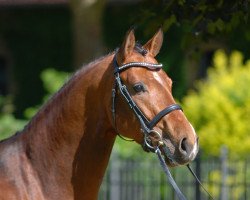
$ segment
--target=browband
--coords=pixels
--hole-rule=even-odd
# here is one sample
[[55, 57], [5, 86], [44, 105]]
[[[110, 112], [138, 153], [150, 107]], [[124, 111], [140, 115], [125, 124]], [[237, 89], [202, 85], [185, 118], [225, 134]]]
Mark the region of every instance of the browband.
[[113, 64], [114, 62], [114, 72], [115, 74], [122, 71], [128, 69], [126, 68], [135, 67], [142, 67], [153, 70], [161, 69], [164, 66], [161, 63], [157, 64], [152, 63], [140, 62], [132, 62], [124, 64], [120, 66], [118, 64], [116, 59], [115, 57]]

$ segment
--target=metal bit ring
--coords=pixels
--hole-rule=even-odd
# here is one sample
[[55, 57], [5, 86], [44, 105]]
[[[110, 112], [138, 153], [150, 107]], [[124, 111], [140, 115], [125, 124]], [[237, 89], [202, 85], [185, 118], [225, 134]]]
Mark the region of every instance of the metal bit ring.
[[151, 131], [147, 134], [148, 135], [144, 137], [144, 142], [147, 147], [152, 150], [155, 150], [155, 147], [154, 147], [149, 143], [150, 139], [149, 137], [151, 133], [153, 133], [157, 135], [160, 139], [158, 143], [158, 146], [157, 147], [161, 146], [162, 145], [163, 145], [162, 137], [160, 133], [155, 130], [149, 130]]

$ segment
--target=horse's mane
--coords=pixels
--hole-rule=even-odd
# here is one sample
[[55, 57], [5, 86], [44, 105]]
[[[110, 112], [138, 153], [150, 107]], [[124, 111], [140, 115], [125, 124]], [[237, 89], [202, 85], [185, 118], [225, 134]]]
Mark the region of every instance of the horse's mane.
[[[23, 131], [18, 131], [15, 135], [15, 136], [32, 127], [35, 126], [40, 119], [43, 118], [46, 113], [54, 107], [57, 106], [59, 100], [61, 99], [67, 94], [71, 87], [69, 86], [73, 83], [76, 82], [83, 76], [95, 67], [106, 58], [109, 56], [114, 54], [117, 50], [106, 55], [94, 60], [91, 62], [87, 64], [83, 64], [76, 72], [67, 79], [62, 87], [54, 94], [49, 98], [46, 103], [41, 106], [39, 110], [32, 118], [27, 124], [24, 128]], [[143, 55], [147, 52], [140, 43], [137, 42], [134, 49], [137, 52]], [[60, 97], [60, 98], [57, 97], [61, 96]]]
[[[112, 52], [95, 60], [85, 65], [83, 63], [82, 67], [81, 67], [67, 79], [61, 88], [54, 94], [49, 98], [46, 103], [42, 105], [38, 112], [34, 115], [30, 121], [24, 128], [24, 130], [27, 130], [28, 129], [37, 123], [44, 115], [47, 112], [55, 106], [59, 105], [58, 104], [59, 99], [60, 100], [66, 96], [68, 92], [71, 88], [70, 86], [75, 82], [76, 82], [83, 76], [95, 67], [106, 58], [114, 53], [115, 52]], [[60, 97], [60, 98], [57, 97], [61, 96]]]

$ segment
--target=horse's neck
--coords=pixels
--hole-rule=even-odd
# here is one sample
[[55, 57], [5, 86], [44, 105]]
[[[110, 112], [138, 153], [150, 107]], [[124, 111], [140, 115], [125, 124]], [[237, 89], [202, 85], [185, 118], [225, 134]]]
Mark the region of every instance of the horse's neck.
[[107, 67], [113, 59], [111, 55], [95, 63], [88, 69], [79, 71], [60, 92], [55, 95], [50, 101], [37, 115], [26, 128], [23, 135], [26, 141], [25, 145], [27, 154], [31, 161], [41, 180], [41, 184], [48, 190], [55, 190], [57, 184], [61, 189], [65, 186], [64, 190], [66, 191], [64, 195], [74, 195], [75, 199], [95, 199], [105, 171], [109, 158], [115, 138], [115, 135], [107, 116], [109, 101], [111, 100], [112, 76], [112, 70]]

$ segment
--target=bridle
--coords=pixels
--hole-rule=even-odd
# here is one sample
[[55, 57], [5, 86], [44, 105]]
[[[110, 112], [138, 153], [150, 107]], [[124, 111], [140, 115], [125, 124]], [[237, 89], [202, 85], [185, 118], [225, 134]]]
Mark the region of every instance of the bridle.
[[[131, 96], [125, 84], [121, 81], [120, 73], [129, 68], [134, 67], [141, 67], [146, 68], [150, 70], [157, 70], [162, 69], [163, 64], [159, 64], [140, 62], [132, 62], [124, 64], [120, 66], [117, 64], [116, 53], [113, 60], [115, 81], [114, 86], [112, 90], [112, 108], [111, 108], [114, 127], [118, 136], [125, 140], [127, 140], [118, 132], [116, 122], [116, 108], [115, 103], [116, 98], [117, 88], [124, 98], [127, 103], [134, 113], [136, 117], [139, 121], [141, 128], [141, 132], [143, 133], [144, 141], [143, 147], [145, 151], [150, 151], [155, 152], [157, 156], [164, 171], [169, 181], [176, 193], [177, 197], [181, 200], [186, 200], [186, 198], [181, 191], [174, 180], [165, 162], [160, 149], [161, 145], [163, 149], [167, 149], [165, 145], [162, 141], [162, 137], [160, 133], [153, 129], [160, 120], [165, 116], [174, 111], [178, 110], [182, 110], [181, 106], [177, 104], [173, 104], [167, 107], [158, 113], [153, 119], [149, 120], [143, 113], [134, 101]], [[195, 178], [196, 180], [205, 191], [209, 195], [212, 200], [213, 198], [211, 195], [203, 186], [200, 181], [191, 168], [189, 164], [187, 166], [191, 173]], [[151, 134], [156, 134], [159, 138], [158, 144], [154, 147], [150, 138]], [[132, 139], [128, 141], [133, 141]]]
[[163, 65], [162, 64], [158, 64], [141, 62], [132, 62], [119, 66], [116, 59], [115, 55], [113, 61], [114, 68], [114, 72], [115, 80], [114, 87], [112, 90], [112, 113], [113, 123], [114, 125], [118, 135], [123, 138], [123, 136], [121, 136], [117, 130], [116, 123], [116, 113], [115, 104], [116, 94], [117, 88], [124, 98], [127, 103], [134, 113], [136, 117], [139, 121], [144, 138], [144, 142], [143, 146], [146, 151], [154, 151], [154, 148], [151, 143], [150, 140], [149, 136], [153, 133], [154, 134], [156, 133], [161, 139], [161, 135], [153, 129], [160, 120], [166, 115], [176, 110], [182, 110], [181, 106], [177, 104], [173, 104], [167, 107], [158, 113], [152, 120], [148, 120], [148, 119], [133, 100], [127, 88], [123, 83], [120, 76], [120, 73], [125, 70], [132, 67], [141, 67], [146, 68], [152, 70], [157, 70], [161, 69]]
[[[155, 134], [159, 137], [159, 141], [162, 141], [162, 135], [153, 129], [158, 122], [166, 115], [176, 110], [182, 110], [181, 106], [177, 104], [173, 104], [167, 107], [158, 113], [152, 120], [148, 120], [148, 119], [143, 113], [134, 101], [131, 96], [126, 86], [122, 82], [120, 75], [121, 72], [129, 68], [134, 67], [141, 67], [146, 68], [152, 70], [157, 70], [161, 69], [163, 65], [159, 64], [140, 62], [132, 62], [119, 66], [116, 59], [116, 55], [115, 54], [113, 61], [115, 81], [114, 86], [112, 90], [112, 109], [111, 107], [112, 113], [113, 123], [117, 133], [120, 138], [127, 140], [123, 136], [119, 134], [116, 124], [116, 113], [115, 104], [116, 94], [117, 88], [122, 95], [129, 106], [132, 110], [139, 121], [144, 138], [144, 142], [143, 147], [146, 151], [151, 151], [156, 153], [165, 172], [168, 178], [170, 183], [173, 187], [176, 193], [180, 200], [186, 200], [185, 196], [182, 193], [176, 184], [165, 162], [162, 157], [161, 152], [158, 145], [153, 147], [150, 137], [151, 134]], [[163, 141], [160, 145], [164, 145]]]

